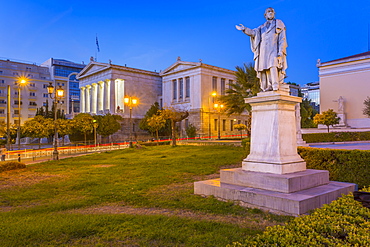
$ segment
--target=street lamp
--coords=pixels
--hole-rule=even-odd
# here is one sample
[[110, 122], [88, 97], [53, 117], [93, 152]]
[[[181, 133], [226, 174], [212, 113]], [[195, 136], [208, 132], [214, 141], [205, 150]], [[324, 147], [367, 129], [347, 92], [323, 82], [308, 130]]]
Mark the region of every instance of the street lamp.
[[21, 86], [27, 84], [27, 82], [26, 78], [20, 78], [18, 81], [18, 121], [17, 136], [18, 146], [18, 150], [20, 150], [20, 142], [21, 136], [20, 132], [21, 128]]
[[[208, 115], [209, 119], [209, 125], [208, 128], [209, 126], [208, 135], [210, 140], [211, 138], [211, 117], [210, 102], [210, 96], [208, 96], [208, 105], [209, 111]], [[211, 94], [211, 96], [213, 97], [213, 101], [214, 99], [217, 95], [217, 92], [213, 91]], [[213, 103], [215, 102], [211, 102]]]
[[[59, 159], [58, 146], [57, 141], [58, 137], [57, 124], [57, 106], [58, 100], [62, 99], [64, 96], [64, 91], [62, 87], [60, 85], [55, 91], [55, 89], [51, 82], [50, 81], [49, 86], [47, 86], [48, 93], [51, 99], [53, 99], [54, 109], [54, 138], [53, 149], [54, 147], [53, 156], [53, 160], [57, 160]], [[52, 95], [54, 92], [54, 98]]]
[[218, 112], [218, 140], [222, 139], [221, 138], [220, 123], [221, 112], [224, 106], [225, 105], [221, 104], [216, 103], [215, 102], [214, 107]]
[[96, 149], [97, 142], [96, 133], [96, 129], [98, 126], [97, 120], [95, 118], [93, 121], [94, 135], [94, 145]]
[[138, 104], [138, 100], [135, 98], [129, 97], [125, 97], [124, 100], [124, 104], [125, 104], [130, 107], [129, 108], [130, 112], [129, 110], [129, 147], [131, 148], [133, 147], [132, 140], [132, 107], [137, 105]]

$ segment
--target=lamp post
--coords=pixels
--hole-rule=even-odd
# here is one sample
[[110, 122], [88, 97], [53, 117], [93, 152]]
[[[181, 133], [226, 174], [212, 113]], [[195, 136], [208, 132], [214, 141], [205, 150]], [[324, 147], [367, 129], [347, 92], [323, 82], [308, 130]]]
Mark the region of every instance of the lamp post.
[[[208, 118], [209, 122], [209, 125], [208, 126], [209, 128], [208, 133], [209, 131], [208, 135], [210, 140], [211, 138], [211, 117], [210, 102], [210, 96], [208, 96], [208, 105], [209, 111], [208, 115], [209, 119]], [[217, 96], [217, 92], [213, 91], [211, 94], [211, 95], [213, 98]]]
[[[57, 138], [58, 140], [57, 121], [57, 106], [58, 100], [59, 100], [64, 97], [64, 91], [62, 87], [60, 86], [55, 90], [53, 89], [55, 89], [51, 82], [50, 82], [48, 88], [47, 86], [48, 93], [51, 99], [53, 99], [54, 109], [54, 138], [53, 149], [54, 147], [53, 156], [53, 160], [58, 160], [59, 158], [58, 147]], [[54, 96], [51, 95], [54, 93]]]
[[96, 133], [96, 129], [98, 126], [97, 120], [95, 118], [93, 121], [94, 135], [94, 145], [96, 149], [97, 142]]
[[25, 78], [20, 78], [18, 84], [18, 121], [17, 136], [18, 146], [18, 150], [20, 150], [20, 146], [21, 132], [20, 134], [21, 126], [21, 87], [22, 85], [26, 85], [27, 81]]
[[225, 105], [216, 103], [215, 102], [214, 107], [218, 112], [218, 140], [222, 139], [221, 138], [220, 122], [221, 118], [220, 120], [221, 114], [221, 110], [222, 110], [224, 106]]
[[129, 147], [132, 148], [133, 148], [132, 137], [132, 108], [138, 104], [138, 100], [135, 98], [130, 97], [126, 97], [124, 98], [124, 102], [128, 107], [129, 105]]

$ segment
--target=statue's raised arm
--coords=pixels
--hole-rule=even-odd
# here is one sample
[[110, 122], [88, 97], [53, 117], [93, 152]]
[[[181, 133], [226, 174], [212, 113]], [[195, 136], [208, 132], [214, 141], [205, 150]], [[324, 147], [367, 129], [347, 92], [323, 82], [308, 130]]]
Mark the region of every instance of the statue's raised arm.
[[236, 29], [241, 31], [251, 37], [251, 49], [254, 54], [254, 60], [255, 62], [254, 67], [257, 73], [257, 76], [260, 80], [261, 91], [266, 91], [279, 90], [280, 84], [284, 83], [284, 79], [286, 75], [287, 64], [286, 57], [286, 50], [287, 46], [286, 37], [286, 29], [284, 24], [281, 20], [275, 19], [275, 12], [273, 8], [266, 8], [265, 14], [266, 22], [260, 26], [254, 29], [247, 28], [243, 24], [235, 25]]

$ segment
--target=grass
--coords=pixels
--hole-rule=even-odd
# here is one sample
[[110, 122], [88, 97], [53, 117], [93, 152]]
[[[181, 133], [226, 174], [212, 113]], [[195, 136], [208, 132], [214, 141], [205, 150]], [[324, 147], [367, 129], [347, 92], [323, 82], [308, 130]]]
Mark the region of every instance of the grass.
[[193, 182], [216, 177], [220, 168], [238, 166], [244, 156], [242, 148], [225, 146], [179, 146], [175, 148], [167, 146], [120, 150], [31, 165], [25, 169], [0, 173], [0, 246], [164, 246], [224, 246], [234, 241], [241, 241], [246, 236], [261, 233], [266, 227], [286, 222], [290, 217], [278, 216], [251, 209], [246, 209], [229, 202], [223, 202], [211, 197], [206, 198], [193, 194]]

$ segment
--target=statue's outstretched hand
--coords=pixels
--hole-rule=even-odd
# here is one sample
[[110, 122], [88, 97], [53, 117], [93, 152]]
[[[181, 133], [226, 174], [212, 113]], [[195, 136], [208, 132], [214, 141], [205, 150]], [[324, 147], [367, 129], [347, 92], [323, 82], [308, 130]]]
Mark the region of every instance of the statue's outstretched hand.
[[238, 24], [240, 25], [235, 25], [236, 29], [242, 31], [246, 30], [245, 29], [245, 28], [243, 24]]

